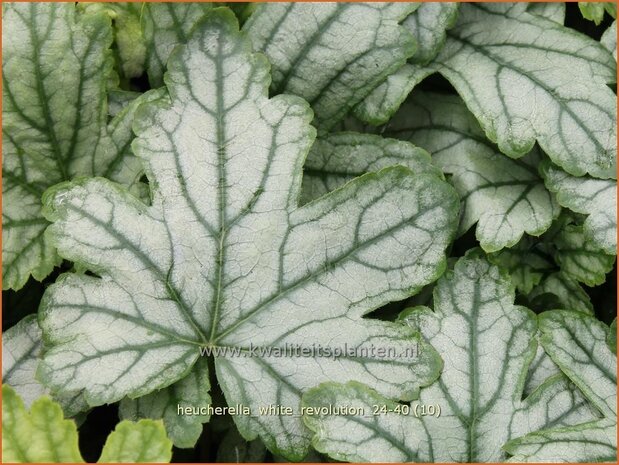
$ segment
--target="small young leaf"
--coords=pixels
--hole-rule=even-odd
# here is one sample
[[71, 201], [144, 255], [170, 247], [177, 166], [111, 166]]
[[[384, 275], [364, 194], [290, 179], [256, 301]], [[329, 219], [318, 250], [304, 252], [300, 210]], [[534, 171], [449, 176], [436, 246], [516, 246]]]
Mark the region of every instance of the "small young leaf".
[[98, 462], [103, 463], [165, 463], [170, 462], [172, 454], [172, 443], [166, 436], [162, 423], [150, 420], [141, 420], [136, 423], [125, 421], [119, 423], [107, 439]]
[[416, 50], [415, 40], [407, 29], [398, 24], [421, 5], [414, 3], [339, 3], [327, 4], [305, 3], [266, 3], [258, 6], [243, 28], [250, 36], [256, 49], [265, 53], [272, 65], [273, 79], [271, 89], [274, 94], [285, 93], [300, 96], [309, 102], [315, 114], [314, 124], [319, 128], [329, 130], [390, 75], [399, 69]]
[[[2, 385], [2, 456], [4, 463], [80, 463], [84, 462], [79, 450], [77, 429], [74, 421], [64, 419], [61, 407], [47, 396], [35, 400], [28, 412], [25, 407], [22, 400], [12, 388], [7, 385]], [[126, 463], [143, 462], [149, 463], [158, 462], [170, 462], [172, 443], [166, 436], [162, 423], [149, 420], [142, 420], [137, 423], [125, 421], [118, 424], [114, 432], [109, 435], [103, 449], [99, 462], [107, 463], [116, 462]]]
[[584, 2], [578, 2], [579, 9], [583, 17], [588, 20], [593, 21], [597, 26], [602, 22], [606, 9], [609, 4], [611, 15], [614, 10], [614, 16], [616, 16], [616, 7], [613, 3], [601, 2], [597, 2], [588, 1]]
[[[535, 315], [527, 309], [513, 305], [514, 292], [509, 280], [485, 260], [464, 258], [457, 263], [453, 272], [449, 272], [439, 280], [434, 292], [434, 312], [424, 307], [410, 309], [401, 316], [405, 322], [421, 331], [423, 335], [440, 353], [445, 363], [440, 379], [430, 386], [421, 390], [419, 398], [411, 407], [414, 413], [420, 405], [440, 407], [440, 416], [419, 416], [394, 411], [398, 405], [359, 383], [341, 385], [328, 383], [311, 390], [303, 396], [304, 407], [349, 406], [363, 408], [362, 415], [330, 415], [319, 411], [314, 415], [306, 414], [304, 421], [316, 434], [313, 440], [313, 447], [337, 460], [393, 462], [501, 462], [507, 457], [500, 447], [509, 439], [550, 426], [578, 424], [595, 418], [585, 400], [561, 375], [549, 378], [523, 401], [522, 392], [528, 367], [535, 353], [537, 328]], [[373, 410], [374, 405], [387, 407], [387, 413]]]
[[[414, 175], [402, 166], [359, 177], [330, 194], [298, 209], [303, 162], [315, 135], [308, 104], [288, 94], [268, 99], [269, 67], [264, 55], [251, 53], [251, 44], [228, 9], [215, 9], [196, 26], [186, 46], [177, 47], [168, 60], [167, 86], [170, 97], [142, 105], [133, 128], [138, 135], [132, 150], [145, 161], [153, 206], [146, 206], [117, 185], [99, 178], [61, 185], [48, 190], [44, 199], [47, 216], [55, 223], [47, 230], [62, 255], [101, 276], [66, 274], [48, 288], [41, 305], [41, 323], [47, 345], [40, 376], [57, 391], [83, 390], [91, 406], [143, 396], [174, 384], [191, 373], [203, 349], [213, 351], [216, 375], [229, 405], [249, 406], [256, 415], [234, 415], [234, 420], [245, 439], [261, 438], [271, 451], [299, 461], [308, 451], [310, 434], [297, 415], [257, 415], [259, 406], [273, 404], [298, 409], [302, 392], [322, 381], [362, 380], [387, 396], [407, 398], [437, 377], [441, 364], [435, 351], [412, 330], [394, 323], [361, 318], [367, 313], [391, 301], [406, 298], [437, 278], [445, 268], [444, 252], [453, 237], [458, 207], [457, 195], [446, 182], [431, 174]], [[353, 356], [342, 358], [300, 356], [287, 347], [305, 346], [310, 342], [325, 348], [389, 345], [401, 353], [412, 344], [419, 344], [419, 353], [405, 358]]]
[[36, 400], [28, 412], [24, 406], [23, 402], [13, 389], [6, 385], [2, 385], [2, 458], [4, 463], [40, 463], [44, 462], [67, 463], [83, 462], [78, 446], [78, 438], [76, 426], [74, 421], [64, 419], [61, 407], [48, 397], [43, 397]]
[[574, 176], [580, 176], [587, 173], [600, 178], [616, 178], [616, 96], [607, 85], [616, 81], [616, 63], [606, 49], [596, 41], [541, 16], [527, 12], [527, 4], [467, 3], [461, 5], [456, 26], [449, 31], [446, 43], [434, 63], [435, 68], [450, 81], [479, 121], [490, 139], [497, 142], [501, 151], [513, 157], [520, 157], [529, 152], [536, 141], [555, 163]]

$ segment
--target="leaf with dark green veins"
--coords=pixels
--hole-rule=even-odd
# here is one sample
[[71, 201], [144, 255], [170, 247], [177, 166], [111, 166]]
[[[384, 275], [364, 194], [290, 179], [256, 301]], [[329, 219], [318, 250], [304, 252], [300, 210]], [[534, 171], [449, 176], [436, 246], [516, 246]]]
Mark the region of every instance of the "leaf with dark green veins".
[[593, 245], [610, 255], [616, 255], [617, 243], [617, 182], [613, 180], [604, 180], [592, 178], [587, 176], [581, 177], [575, 177], [568, 174], [549, 163], [542, 163], [540, 169], [545, 179], [545, 183], [548, 189], [556, 194], [558, 202], [563, 206], [575, 212], [588, 215], [584, 225], [585, 238]]
[[512, 282], [520, 292], [527, 294], [539, 283], [546, 274], [555, 270], [556, 266], [553, 262], [551, 255], [545, 249], [544, 244], [538, 244], [536, 240], [526, 237], [510, 248], [506, 248], [496, 253], [488, 254], [489, 261], [505, 270], [510, 274]]
[[[421, 390], [419, 400], [412, 403], [411, 414], [392, 412], [373, 414], [373, 405], [395, 409], [398, 405], [359, 383], [338, 384], [328, 383], [311, 390], [303, 396], [304, 407], [347, 406], [363, 408], [365, 415], [306, 415], [304, 421], [316, 434], [313, 440], [313, 447], [337, 460], [361, 462], [501, 462], [507, 458], [501, 447], [509, 439], [547, 427], [578, 424], [596, 418], [584, 398], [560, 375], [551, 377], [522, 401], [525, 377], [536, 350], [537, 323], [535, 315], [525, 308], [513, 305], [514, 291], [508, 279], [485, 260], [464, 258], [457, 263], [453, 272], [448, 272], [439, 280], [434, 292], [434, 312], [426, 307], [411, 308], [401, 316], [404, 322], [419, 330], [443, 358], [445, 365], [440, 378], [434, 384]], [[421, 405], [440, 405], [440, 417], [415, 415]]]
[[384, 130], [382, 134], [408, 140], [431, 152], [434, 163], [446, 173], [452, 175], [451, 181], [462, 199], [463, 205], [459, 234], [465, 233], [473, 224], [477, 223], [476, 236], [485, 251], [492, 252], [515, 245], [524, 233], [539, 236], [549, 228], [553, 220], [559, 213], [560, 208], [546, 189], [537, 171], [540, 156], [536, 150], [517, 160], [511, 159], [500, 153], [494, 144], [488, 141], [475, 119], [457, 96], [416, 93], [410, 102], [405, 103]]
[[[20, 289], [31, 275], [38, 280], [44, 279], [61, 260], [43, 233], [48, 224], [41, 212], [41, 196], [45, 189], [59, 182], [82, 176], [104, 176], [129, 186], [137, 184], [141, 173], [141, 164], [128, 147], [133, 137], [130, 127], [135, 110], [141, 99], [136, 100], [108, 124], [106, 89], [112, 70], [110, 18], [105, 13], [77, 15], [74, 3], [4, 3], [3, 8], [3, 260], [3, 288]], [[143, 98], [148, 99], [154, 94], [148, 93]]]
[[257, 7], [243, 28], [252, 39], [255, 49], [264, 52], [271, 63], [273, 76], [271, 90], [273, 94], [285, 93], [300, 96], [309, 102], [315, 115], [314, 124], [320, 129], [328, 130], [332, 128], [391, 74], [399, 69], [416, 50], [415, 41], [410, 32], [399, 23], [421, 5], [416, 3], [266, 3]]
[[606, 343], [609, 328], [594, 317], [577, 312], [558, 310], [553, 310], [540, 315], [541, 344], [552, 359], [604, 417], [600, 420], [566, 427], [537, 432], [512, 441], [505, 446], [505, 450], [514, 456], [512, 461], [543, 462], [553, 461], [578, 462], [615, 462], [617, 454], [617, 416], [616, 409], [617, 387], [617, 358]]
[[[36, 319], [36, 315], [29, 315], [12, 327], [3, 332], [2, 345], [2, 375], [3, 383], [10, 385], [23, 400], [28, 409], [35, 400], [44, 395], [50, 395], [49, 390], [34, 377], [42, 354], [42, 334]], [[67, 416], [72, 416], [89, 408], [79, 393], [74, 394], [55, 396]]]
[[[301, 393], [319, 382], [361, 380], [389, 397], [408, 399], [439, 375], [440, 358], [411, 328], [362, 316], [393, 300], [402, 300], [438, 278], [445, 268], [445, 250], [454, 236], [458, 209], [457, 195], [449, 185], [434, 174], [414, 174], [400, 166], [365, 175], [305, 206], [298, 208], [303, 162], [315, 136], [309, 106], [296, 96], [282, 95], [268, 99], [269, 67], [264, 55], [251, 53], [251, 44], [228, 9], [216, 9], [196, 26], [186, 46], [177, 47], [170, 57], [166, 78], [169, 98], [141, 105], [133, 128], [138, 136], [131, 147], [145, 163], [153, 205], [146, 206], [117, 185], [100, 178], [64, 184], [48, 190], [44, 199], [46, 214], [53, 223], [47, 233], [62, 254], [98, 276], [66, 274], [47, 290], [39, 313], [47, 347], [39, 373], [49, 386], [64, 393], [83, 389], [88, 403], [96, 405], [147, 395], [173, 384], [193, 373], [202, 350], [214, 350], [216, 376], [229, 405], [248, 405], [256, 415], [234, 415], [235, 424], [247, 441], [260, 437], [271, 451], [299, 461], [307, 453], [311, 434], [296, 415], [257, 415], [258, 406], [273, 404], [298, 409]], [[315, 345], [332, 350], [345, 345], [352, 347], [387, 346], [399, 354], [414, 344], [420, 348], [415, 357], [381, 358], [349, 354], [336, 359], [319, 354], [303, 358], [289, 348]]]
[[137, 78], [143, 73], [147, 50], [142, 33], [142, 15], [146, 4], [142, 2], [86, 2], [76, 4], [87, 13], [103, 11], [107, 13], [113, 21], [114, 39], [116, 46], [117, 60], [119, 64], [119, 73], [122, 78]]
[[205, 14], [213, 8], [213, 4], [206, 2], [180, 2], [176, 3], [168, 2], [160, 3], [145, 3], [143, 8], [142, 31], [147, 49], [145, 64], [151, 86], [158, 87], [164, 84], [163, 78], [170, 55], [177, 45], [186, 43], [192, 29]]
[[562, 25], [565, 22], [566, 6], [564, 2], [532, 2], [528, 4], [527, 12], [538, 15], [551, 20]]
[[384, 138], [376, 135], [343, 132], [334, 133], [316, 140], [305, 162], [301, 199], [302, 204], [315, 199], [339, 187], [358, 176], [394, 165], [399, 165], [407, 167], [414, 173], [418, 174], [427, 173], [442, 177], [440, 170], [432, 164], [431, 156], [424, 150], [404, 141]]
[[608, 255], [589, 241], [583, 227], [572, 225], [567, 225], [555, 236], [553, 241], [556, 248], [554, 254], [555, 260], [560, 266], [562, 272], [576, 280], [584, 283], [589, 286], [596, 286], [602, 284], [606, 279], [606, 274], [612, 269], [616, 259], [615, 255]]
[[358, 119], [374, 125], [384, 124], [391, 118], [415, 86], [429, 75], [434, 73], [434, 69], [425, 66], [436, 56], [444, 44], [446, 35], [446, 30], [454, 25], [457, 15], [458, 3], [445, 3], [428, 2], [421, 4], [419, 8], [405, 19], [402, 25], [411, 32], [417, 43], [417, 50], [404, 66], [388, 76], [386, 80], [377, 87], [360, 103], [354, 108], [354, 114]]
[[[209, 421], [210, 415], [193, 414], [193, 411], [198, 411], [212, 403], [209, 392], [210, 388], [207, 360], [203, 358], [196, 362], [191, 372], [185, 377], [168, 387], [135, 399], [127, 398], [121, 400], [119, 410], [119, 418], [136, 421], [142, 418], [162, 418], [168, 435], [176, 447], [186, 448], [193, 447], [202, 432], [202, 424]], [[191, 414], [179, 414], [178, 410], [179, 406], [183, 409], [190, 408]]]
[[435, 73], [432, 68], [407, 63], [398, 70], [390, 75], [378, 86], [361, 102], [354, 108], [353, 112], [354, 116], [360, 120], [376, 126], [382, 124], [387, 123], [404, 101], [413, 88], [429, 75]]
[[528, 13], [526, 3], [463, 3], [460, 7], [456, 27], [447, 31], [447, 42], [432, 65], [451, 82], [480, 123], [490, 140], [497, 142], [501, 151], [513, 157], [521, 157], [530, 151], [536, 141], [555, 163], [574, 176], [588, 174], [601, 178], [616, 178], [616, 95], [607, 85], [616, 81], [616, 62], [600, 43], [539, 15]]

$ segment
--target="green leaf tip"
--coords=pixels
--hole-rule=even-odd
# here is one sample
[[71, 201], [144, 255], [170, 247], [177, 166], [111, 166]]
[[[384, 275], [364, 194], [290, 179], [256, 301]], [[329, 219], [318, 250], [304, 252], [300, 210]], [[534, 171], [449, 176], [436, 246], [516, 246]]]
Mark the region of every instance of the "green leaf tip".
[[[22, 400], [10, 386], [2, 385], [2, 454], [4, 463], [84, 463], [79, 450], [77, 426], [73, 420], [65, 419], [60, 405], [45, 395], [34, 401], [29, 411], [25, 407]], [[108, 463], [166, 463], [171, 460], [172, 442], [167, 438], [162, 421], [141, 420], [136, 423], [128, 421], [120, 422], [106, 440], [99, 462]]]
[[157, 421], [146, 419], [142, 419], [135, 423], [126, 420], [119, 423], [107, 439], [98, 462], [103, 463], [166, 463], [170, 461], [172, 456], [172, 442], [166, 435], [162, 420]]
[[12, 388], [7, 385], [2, 385], [2, 426], [3, 461], [7, 463], [68, 462], [83, 462], [78, 446], [77, 426], [73, 420], [64, 419], [61, 407], [47, 396], [35, 400], [28, 412], [21, 399]]

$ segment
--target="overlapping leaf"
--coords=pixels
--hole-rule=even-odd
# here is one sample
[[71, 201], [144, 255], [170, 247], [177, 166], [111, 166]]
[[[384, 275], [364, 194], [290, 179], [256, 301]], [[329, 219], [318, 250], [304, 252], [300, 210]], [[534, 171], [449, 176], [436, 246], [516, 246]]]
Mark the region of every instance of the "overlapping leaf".
[[385, 138], [376, 135], [348, 132], [334, 133], [316, 140], [304, 164], [304, 173], [301, 197], [301, 204], [315, 199], [339, 187], [358, 176], [394, 165], [399, 165], [407, 167], [414, 173], [420, 174], [427, 173], [442, 177], [441, 172], [432, 162], [430, 156], [426, 151], [407, 142]]
[[[441, 377], [432, 385], [421, 390], [419, 400], [413, 403], [410, 415], [394, 412], [373, 414], [372, 405], [384, 406], [393, 410], [397, 405], [363, 385], [351, 383], [344, 385], [329, 383], [312, 390], [302, 398], [306, 407], [347, 406], [363, 408], [365, 415], [307, 415], [304, 420], [316, 434], [313, 445], [337, 460], [383, 462], [500, 462], [507, 458], [501, 447], [508, 440], [536, 430], [553, 426], [577, 424], [596, 418], [581, 395], [561, 375], [550, 378], [522, 401], [522, 393], [528, 368], [536, 350], [535, 336], [537, 331], [536, 317], [527, 309], [513, 305], [514, 291], [508, 279], [499, 272], [498, 268], [481, 259], [464, 258], [457, 263], [454, 270], [439, 280], [434, 292], [434, 312], [424, 306], [411, 309], [403, 315], [404, 321], [420, 330], [425, 338], [438, 350], [445, 364]], [[416, 417], [416, 405], [440, 406], [440, 417], [428, 416]]]
[[267, 3], [259, 6], [246, 23], [244, 29], [251, 37], [256, 49], [265, 53], [272, 65], [273, 79], [271, 89], [273, 93], [288, 93], [300, 96], [309, 102], [315, 114], [314, 124], [321, 129], [330, 129], [367, 96], [391, 74], [400, 68], [415, 51], [415, 41], [410, 32], [398, 24], [420, 6], [414, 3]]
[[495, 253], [488, 254], [489, 261], [505, 270], [510, 274], [511, 280], [517, 290], [525, 294], [531, 292], [534, 286], [538, 285], [544, 276], [556, 270], [556, 266], [553, 261], [550, 251], [545, 243], [540, 243], [534, 239], [525, 237], [511, 248], [507, 248]]
[[[79, 463], [84, 462], [79, 450], [76, 424], [71, 420], [64, 419], [61, 407], [48, 397], [42, 397], [35, 401], [28, 412], [21, 398], [7, 385], [2, 386], [2, 454], [4, 463]], [[137, 423], [125, 422], [119, 423], [114, 431], [108, 436], [99, 461], [105, 463], [119, 462], [123, 463], [146, 462], [170, 462], [172, 443], [166, 436], [162, 423], [149, 420], [143, 420]]]
[[584, 289], [580, 286], [578, 282], [564, 273], [559, 272], [548, 275], [540, 284], [533, 288], [529, 295], [529, 299], [544, 299], [546, 309], [554, 309], [559, 308], [578, 311], [593, 315], [593, 307], [590, 298]]
[[556, 194], [558, 202], [563, 206], [573, 211], [587, 216], [584, 226], [585, 237], [592, 247], [597, 248], [610, 255], [616, 255], [617, 243], [617, 182], [613, 180], [604, 180], [592, 178], [587, 176], [581, 177], [575, 177], [568, 174], [549, 163], [542, 163], [541, 168], [547, 188]]
[[383, 132], [383, 134], [408, 140], [430, 151], [433, 155], [433, 160], [444, 172], [452, 175], [451, 181], [462, 199], [463, 207], [459, 232], [464, 233], [477, 221], [476, 235], [483, 249], [490, 253], [516, 244], [525, 232], [532, 235], [538, 236], [547, 230], [559, 212], [559, 207], [546, 189], [537, 171], [540, 155], [534, 151], [519, 159], [510, 159], [499, 152], [495, 145], [487, 140], [477, 122], [458, 97], [445, 95], [416, 93], [411, 101], [402, 106]]
[[[310, 110], [304, 101], [286, 94], [268, 100], [269, 68], [264, 55], [252, 54], [249, 40], [238, 32], [235, 18], [227, 9], [215, 10], [196, 26], [187, 45], [175, 49], [168, 62], [167, 82], [169, 97], [141, 106], [134, 129], [138, 135], [132, 149], [144, 161], [152, 190], [152, 206], [145, 206], [118, 186], [100, 178], [61, 185], [46, 192], [46, 214], [54, 223], [47, 231], [63, 255], [100, 276], [65, 274], [45, 294], [41, 308], [41, 323], [48, 346], [39, 373], [49, 386], [64, 393], [82, 390], [91, 406], [142, 396], [167, 387], [191, 374], [203, 349], [215, 350], [215, 370], [228, 404], [251, 406], [255, 414], [233, 417], [245, 439], [261, 437], [268, 447], [290, 459], [301, 459], [308, 450], [310, 434], [297, 416], [258, 416], [257, 406], [276, 404], [298, 408], [301, 393], [318, 382], [362, 380], [389, 397], [410, 398], [418, 388], [437, 377], [440, 363], [433, 348], [421, 342], [411, 328], [361, 317], [386, 302], [409, 296], [439, 276], [445, 265], [444, 251], [454, 234], [458, 197], [449, 185], [433, 174], [414, 175], [404, 167], [395, 167], [351, 181], [342, 188], [298, 209], [303, 160], [314, 138]], [[349, 347], [389, 346], [401, 353], [410, 345], [419, 344], [419, 357], [377, 358], [351, 354], [336, 359], [317, 352], [302, 358], [289, 347], [317, 345], [332, 351], [345, 344]], [[284, 357], [265, 350], [283, 349]]]
[[39, 281], [47, 276], [59, 261], [59, 257], [43, 233], [48, 224], [41, 214], [41, 195], [47, 187], [77, 176], [100, 175], [128, 185], [137, 183], [141, 169], [140, 162], [130, 153], [129, 144], [132, 139], [130, 127], [135, 109], [141, 99], [129, 106], [108, 124], [107, 120], [106, 89], [112, 74], [112, 57], [109, 48], [112, 38], [109, 18], [104, 14], [89, 14], [77, 15], [73, 3], [11, 3], [3, 5], [3, 288], [20, 289], [31, 275]]
[[[27, 408], [36, 400], [43, 395], [49, 394], [49, 390], [35, 378], [36, 370], [41, 358], [42, 346], [42, 334], [36, 319], [36, 315], [29, 315], [12, 327], [3, 332], [2, 345], [2, 375], [3, 383], [11, 386], [23, 400]], [[71, 416], [88, 409], [87, 405], [81, 395], [78, 393], [64, 396], [58, 396], [56, 400], [60, 403], [66, 415]]]
[[553, 242], [556, 248], [554, 253], [555, 261], [560, 265], [562, 272], [571, 277], [590, 286], [595, 286], [603, 283], [606, 278], [606, 274], [611, 270], [616, 259], [614, 255], [609, 255], [593, 245], [587, 240], [587, 236], [582, 227], [574, 225], [568, 225], [556, 235]]
[[397, 110], [404, 101], [413, 88], [435, 70], [426, 66], [438, 53], [444, 44], [446, 35], [446, 30], [454, 25], [457, 14], [458, 4], [447, 2], [427, 2], [420, 5], [418, 9], [404, 20], [403, 26], [411, 32], [417, 43], [417, 49], [414, 55], [409, 58], [409, 62], [390, 75], [359, 104], [354, 109], [355, 116], [361, 120], [371, 124], [377, 125], [386, 123]]
[[545, 462], [550, 461], [589, 462], [615, 462], [617, 455], [617, 421], [616, 404], [617, 376], [616, 372], [617, 362], [616, 356], [607, 343], [608, 327], [594, 317], [582, 313], [566, 311], [552, 311], [540, 315], [540, 328], [543, 334], [541, 342], [545, 350], [573, 383], [577, 385], [584, 395], [603, 415], [603, 419], [582, 424], [534, 433], [507, 443], [506, 450], [514, 456], [513, 461]]
[[461, 5], [456, 26], [448, 32], [447, 42], [434, 62], [435, 68], [452, 83], [476, 117], [490, 139], [497, 142], [501, 151], [513, 157], [521, 157], [530, 151], [536, 141], [557, 165], [576, 177], [587, 173], [599, 178], [616, 178], [616, 96], [606, 84], [615, 82], [616, 64], [611, 55], [599, 43], [542, 16], [528, 12], [526, 4], [498, 4], [468, 3]]
[[444, 44], [446, 36], [446, 31], [453, 26], [457, 17], [458, 7], [458, 3], [442, 2], [430, 2], [422, 4], [416, 12], [408, 16], [402, 25], [411, 31], [417, 42], [418, 48], [414, 55], [409, 61], [423, 65], [428, 63], [437, 55]]

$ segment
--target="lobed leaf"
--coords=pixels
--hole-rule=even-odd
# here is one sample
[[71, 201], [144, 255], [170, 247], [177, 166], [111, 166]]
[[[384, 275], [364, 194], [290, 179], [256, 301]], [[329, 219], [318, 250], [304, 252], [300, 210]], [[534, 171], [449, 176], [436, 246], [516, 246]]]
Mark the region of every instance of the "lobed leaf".
[[607, 254], [616, 256], [617, 242], [617, 181], [596, 179], [589, 177], [575, 177], [566, 173], [549, 163], [542, 163], [540, 170], [545, 179], [545, 183], [548, 189], [556, 194], [557, 200], [561, 205], [575, 212], [587, 215], [587, 219], [584, 223], [584, 231], [587, 241]]
[[551, 20], [527, 11], [526, 4], [495, 4], [469, 3], [461, 5], [456, 26], [448, 31], [448, 38], [434, 65], [453, 85], [480, 123], [489, 139], [497, 142], [501, 151], [515, 158], [523, 156], [531, 150], [536, 141], [555, 163], [571, 175], [578, 176], [588, 174], [600, 178], [616, 178], [616, 96], [606, 84], [616, 81], [616, 62], [602, 45]]
[[546, 309], [550, 309], [559, 308], [569, 310], [573, 310], [593, 315], [594, 313], [592, 304], [588, 295], [578, 282], [562, 272], [549, 274], [539, 285], [535, 286], [529, 294], [529, 299], [542, 298], [549, 295], [554, 296], [547, 300], [553, 303], [548, 305]]
[[[42, 355], [42, 334], [36, 319], [36, 315], [29, 315], [7, 330], [3, 331], [2, 346], [2, 375], [3, 383], [11, 386], [22, 399], [26, 407], [30, 408], [33, 402], [44, 395], [50, 395], [49, 390], [35, 378], [35, 373]], [[89, 408], [80, 393], [75, 394], [55, 396], [67, 416], [72, 416]]]
[[546, 189], [536, 169], [541, 156], [534, 151], [517, 160], [506, 157], [497, 150], [496, 146], [487, 140], [477, 122], [458, 97], [446, 95], [416, 93], [411, 100], [404, 105], [385, 128], [383, 134], [407, 140], [425, 148], [433, 154], [433, 161], [444, 172], [451, 175], [451, 181], [461, 197], [463, 205], [459, 234], [465, 233], [473, 224], [477, 223], [476, 236], [485, 252], [493, 252], [515, 245], [525, 232], [531, 235], [539, 236], [549, 228], [553, 219], [558, 216], [560, 208]]
[[3, 288], [20, 289], [30, 276], [42, 281], [60, 261], [60, 257], [43, 233], [48, 224], [41, 212], [41, 196], [45, 189], [59, 182], [82, 176], [104, 176], [129, 186], [137, 185], [142, 170], [141, 165], [128, 148], [133, 136], [130, 129], [135, 110], [141, 102], [156, 97], [156, 91], [148, 93], [128, 106], [108, 124], [106, 89], [113, 73], [111, 51], [112, 33], [107, 13], [77, 14], [75, 5], [67, 3], [12, 3], [3, 5], [3, 274]]
[[[41, 397], [34, 402], [28, 412], [19, 396], [10, 386], [2, 385], [2, 454], [4, 463], [84, 463], [79, 450], [77, 429], [74, 421], [64, 419], [61, 407], [47, 396]], [[104, 446], [99, 462], [141, 463], [170, 462], [172, 443], [166, 436], [162, 423], [149, 420], [142, 420], [137, 423], [123, 421], [117, 425], [115, 431], [109, 435]]]
[[555, 261], [560, 265], [562, 272], [580, 282], [582, 282], [589, 286], [595, 286], [603, 283], [606, 279], [606, 275], [613, 267], [616, 257], [612, 255], [608, 255], [587, 240], [587, 238], [582, 226], [568, 225], [554, 237], [554, 243], [557, 249], [554, 253]]
[[408, 61], [423, 65], [427, 64], [436, 57], [445, 42], [447, 30], [454, 26], [458, 13], [458, 3], [448, 2], [430, 2], [421, 4], [417, 11], [407, 17], [403, 22], [403, 26], [410, 30], [416, 40], [418, 47], [416, 52]]
[[531, 434], [510, 442], [505, 447], [506, 451], [513, 455], [513, 461], [539, 462], [546, 461], [594, 462], [615, 461], [617, 453], [617, 419], [616, 415], [617, 363], [616, 355], [607, 344], [608, 327], [595, 318], [582, 313], [557, 310], [540, 314], [540, 329], [543, 334], [541, 341], [544, 348], [554, 361], [604, 417], [603, 419], [567, 427], [552, 429]]
[[[421, 390], [419, 400], [413, 403], [411, 413], [393, 411], [398, 405], [361, 384], [349, 383], [345, 385], [329, 383], [309, 391], [303, 398], [305, 407], [345, 406], [363, 408], [363, 414], [330, 415], [321, 413], [305, 416], [305, 422], [316, 434], [313, 440], [314, 447], [335, 459], [359, 462], [500, 462], [507, 458], [501, 447], [506, 441], [529, 432], [553, 426], [577, 424], [595, 418], [583, 397], [561, 376], [550, 377], [522, 401], [522, 394], [527, 370], [536, 351], [537, 318], [527, 309], [513, 305], [514, 292], [509, 280], [485, 260], [465, 258], [458, 261], [453, 272], [449, 272], [439, 280], [434, 292], [434, 312], [424, 306], [411, 309], [402, 314], [403, 321], [419, 330], [443, 358], [445, 365], [440, 378], [430, 386]], [[415, 405], [440, 405], [440, 417], [415, 415]], [[372, 405], [386, 406], [387, 413], [373, 414]]]
[[251, 38], [256, 49], [265, 53], [271, 63], [273, 79], [271, 89], [272, 94], [286, 93], [300, 96], [309, 102], [315, 114], [314, 124], [320, 129], [327, 130], [332, 128], [391, 74], [399, 69], [416, 50], [415, 41], [407, 29], [399, 24], [421, 5], [413, 3], [266, 3], [257, 7], [243, 28]]
[[141, 420], [136, 423], [125, 421], [119, 423], [107, 439], [98, 462], [103, 463], [169, 463], [172, 455], [172, 442], [166, 436], [165, 429], [161, 423], [150, 420]]
[[[152, 206], [145, 206], [119, 186], [99, 178], [60, 185], [48, 190], [44, 199], [47, 217], [54, 222], [47, 233], [62, 254], [98, 276], [66, 274], [47, 290], [40, 309], [46, 350], [39, 372], [46, 383], [62, 393], [83, 390], [90, 405], [114, 402], [126, 396], [134, 399], [168, 387], [193, 373], [202, 351], [209, 349], [214, 357], [216, 376], [229, 405], [247, 405], [256, 413], [233, 417], [241, 433], [248, 441], [260, 437], [271, 451], [299, 461], [308, 451], [310, 434], [297, 415], [257, 415], [258, 406], [273, 404], [298, 408], [301, 393], [318, 382], [362, 380], [387, 396], [407, 398], [437, 377], [441, 365], [436, 352], [408, 327], [361, 317], [389, 301], [406, 298], [437, 278], [445, 267], [444, 251], [454, 235], [458, 197], [446, 182], [431, 174], [414, 175], [405, 167], [394, 167], [353, 180], [332, 193], [298, 209], [303, 161], [315, 136], [308, 104], [288, 94], [268, 99], [269, 68], [264, 56], [251, 53], [251, 46], [229, 9], [218, 9], [204, 16], [185, 46], [177, 47], [168, 61], [167, 86], [169, 97], [141, 105], [133, 128], [138, 136], [132, 148], [144, 162], [151, 189]], [[300, 356], [288, 348], [312, 345], [333, 351], [344, 345], [368, 349], [372, 345], [393, 347], [399, 354], [412, 345], [419, 346], [419, 357], [381, 358], [347, 354], [340, 358], [326, 355]], [[284, 358], [272, 353], [272, 349], [284, 350]]]

